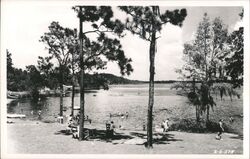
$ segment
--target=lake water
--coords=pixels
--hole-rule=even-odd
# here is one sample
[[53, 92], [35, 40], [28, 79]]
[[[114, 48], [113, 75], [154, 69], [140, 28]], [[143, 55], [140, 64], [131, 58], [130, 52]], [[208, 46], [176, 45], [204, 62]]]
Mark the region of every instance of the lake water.
[[[112, 117], [112, 119], [116, 125], [121, 125], [127, 129], [142, 129], [142, 125], [146, 123], [147, 117], [148, 95], [148, 84], [138, 84], [134, 85], [111, 85], [109, 91], [102, 90], [90, 91], [85, 94], [85, 113], [91, 118], [93, 123], [105, 125], [106, 121], [110, 120], [110, 113], [114, 114], [119, 112], [123, 113], [128, 112], [130, 117], [126, 118], [128, 119], [119, 117]], [[171, 84], [155, 84], [154, 112], [154, 123], [159, 124], [163, 120], [178, 113], [185, 111], [185, 107], [187, 99], [184, 97], [176, 95], [176, 90], [170, 90]], [[29, 99], [25, 99], [14, 101], [9, 104], [7, 109], [8, 113], [16, 113], [25, 114], [29, 120], [38, 120], [38, 110], [41, 109], [42, 111], [42, 121], [54, 121], [59, 112], [59, 97], [47, 97], [47, 98], [37, 103], [33, 102]], [[68, 108], [64, 113], [64, 115], [69, 115], [71, 111], [70, 109], [71, 105], [71, 97], [64, 97], [64, 106]], [[75, 101], [75, 105], [79, 106], [80, 99], [79, 94], [76, 94]], [[183, 108], [183, 111], [178, 110]]]

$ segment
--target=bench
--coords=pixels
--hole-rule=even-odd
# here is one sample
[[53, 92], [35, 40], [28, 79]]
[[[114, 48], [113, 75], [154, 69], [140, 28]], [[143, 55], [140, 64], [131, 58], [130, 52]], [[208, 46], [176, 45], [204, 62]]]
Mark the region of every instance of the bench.
[[106, 123], [106, 138], [107, 138], [109, 139], [113, 137], [114, 133], [114, 131], [112, 127], [111, 129], [111, 124], [110, 123]]
[[[88, 129], [90, 130], [85, 130], [84, 133], [84, 139], [95, 138], [97, 133], [96, 134], [96, 129]], [[78, 132], [79, 127], [79, 125], [76, 129], [74, 128], [72, 135], [73, 138], [79, 138], [79, 130]]]

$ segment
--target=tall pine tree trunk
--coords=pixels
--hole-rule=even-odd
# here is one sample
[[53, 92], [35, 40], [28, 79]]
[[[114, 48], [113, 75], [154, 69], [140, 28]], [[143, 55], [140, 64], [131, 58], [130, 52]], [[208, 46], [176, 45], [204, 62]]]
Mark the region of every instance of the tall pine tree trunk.
[[[150, 68], [149, 89], [149, 95], [148, 110], [147, 127], [147, 146], [148, 148], [152, 148], [153, 146], [153, 116], [152, 111], [153, 113], [154, 95], [154, 83], [155, 65], [155, 61], [156, 43], [156, 31], [155, 26], [153, 21], [152, 28], [152, 33], [150, 45], [150, 51], [149, 49], [150, 55]], [[156, 16], [156, 7], [153, 6], [153, 12]]]
[[72, 118], [74, 115], [74, 104], [75, 90], [75, 86], [73, 82], [72, 87], [72, 92], [71, 105], [72, 108], [71, 113]]
[[196, 107], [196, 119], [197, 123], [200, 122], [200, 106], [199, 105], [195, 105]]
[[209, 105], [207, 105], [207, 109], [206, 122], [207, 126], [209, 123], [209, 109], [210, 109]]
[[84, 75], [84, 68], [81, 69], [80, 77], [81, 75], [80, 84], [81, 82], [80, 87], [80, 121], [79, 125], [80, 123], [79, 128], [79, 140], [83, 140], [84, 138], [84, 116], [85, 102], [84, 87], [84, 81], [83, 83]]
[[64, 85], [60, 84], [60, 116], [63, 116], [63, 86]]
[[[196, 112], [196, 121], [197, 123], [200, 122], [200, 108], [199, 104], [195, 103], [194, 106], [195, 104]], [[192, 85], [192, 91], [194, 94], [195, 96], [196, 94], [195, 82], [195, 78], [193, 78]], [[193, 97], [196, 98], [197, 98], [197, 96]]]
[[75, 90], [75, 79], [74, 64], [74, 52], [72, 52], [72, 92], [71, 105], [71, 109], [72, 107], [71, 111], [71, 115], [73, 118], [74, 114], [74, 104]]
[[[79, 136], [79, 140], [83, 140], [84, 138], [84, 106], [85, 102], [84, 95], [84, 71], [83, 52], [82, 47], [83, 49], [83, 37], [82, 26], [82, 22], [81, 15], [79, 15], [79, 19], [80, 24], [79, 29], [80, 33], [79, 31], [80, 45], [80, 70], [81, 68], [80, 73], [80, 115]], [[83, 13], [82, 12], [82, 8], [80, 6], [80, 9], [79, 14]]]
[[62, 65], [58, 66], [61, 68], [59, 68], [60, 72], [60, 114], [58, 115], [63, 116], [63, 92], [64, 94], [63, 89], [63, 83], [64, 79], [62, 78], [64, 78], [63, 74]]
[[209, 106], [207, 102], [208, 102], [208, 92], [209, 94], [208, 89], [208, 67], [207, 54], [208, 54], [207, 47], [207, 42], [206, 44], [207, 40], [208, 30], [209, 29], [205, 28], [204, 33], [205, 34], [204, 45], [205, 61], [205, 87], [206, 85], [204, 92], [205, 90], [205, 101], [204, 101], [206, 104], [206, 109], [207, 113], [206, 118], [206, 125], [208, 128], [209, 118]]

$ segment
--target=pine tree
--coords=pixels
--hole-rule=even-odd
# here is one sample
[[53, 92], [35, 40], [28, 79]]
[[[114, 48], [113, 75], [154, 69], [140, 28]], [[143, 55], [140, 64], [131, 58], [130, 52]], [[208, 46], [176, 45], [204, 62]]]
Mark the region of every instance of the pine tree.
[[159, 37], [157, 37], [157, 32], [159, 35], [164, 24], [169, 23], [174, 24], [172, 25], [182, 26], [182, 23], [185, 18], [187, 14], [185, 9], [171, 11], [167, 11], [161, 15], [159, 6], [148, 6], [144, 7], [134, 6], [120, 6], [119, 8], [123, 11], [127, 13], [129, 17], [127, 19], [126, 24], [126, 28], [133, 34], [137, 35], [142, 39], [150, 42], [149, 52], [150, 60], [150, 66], [149, 70], [150, 74], [149, 81], [149, 94], [147, 124], [147, 148], [153, 148], [153, 133], [152, 135], [153, 117], [154, 93], [154, 86], [155, 64], [155, 55], [157, 46], [156, 42]]

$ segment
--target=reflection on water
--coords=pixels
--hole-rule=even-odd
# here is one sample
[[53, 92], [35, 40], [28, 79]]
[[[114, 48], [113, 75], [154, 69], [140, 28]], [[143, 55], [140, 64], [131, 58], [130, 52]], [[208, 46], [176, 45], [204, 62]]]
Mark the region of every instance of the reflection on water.
[[[112, 119], [116, 125], [121, 125], [128, 129], [141, 129], [142, 125], [146, 123], [148, 99], [148, 84], [140, 84], [138, 85], [112, 85], [108, 91], [102, 90], [92, 91], [86, 92], [85, 97], [85, 111], [87, 115], [91, 118], [94, 123], [104, 124], [108, 120], [110, 120], [110, 113], [113, 114], [120, 112], [121, 113], [129, 112], [129, 118], [116, 117], [112, 117]], [[11, 102], [8, 106], [7, 113], [16, 113], [25, 114], [29, 120], [38, 120], [38, 111], [41, 110], [42, 112], [41, 116], [43, 121], [54, 121], [59, 112], [59, 97], [49, 97], [37, 102], [32, 101], [29, 99], [25, 99]], [[174, 112], [176, 107], [184, 104], [186, 100], [186, 97], [177, 96], [175, 90], [170, 90], [171, 85], [167, 84], [155, 84], [155, 94], [154, 113], [154, 117], [155, 123], [160, 123], [164, 119], [176, 113]], [[64, 107], [67, 109], [64, 111], [64, 115], [69, 115], [71, 112], [71, 97], [64, 97]], [[76, 94], [75, 99], [75, 105], [79, 107], [80, 99], [79, 94]]]

